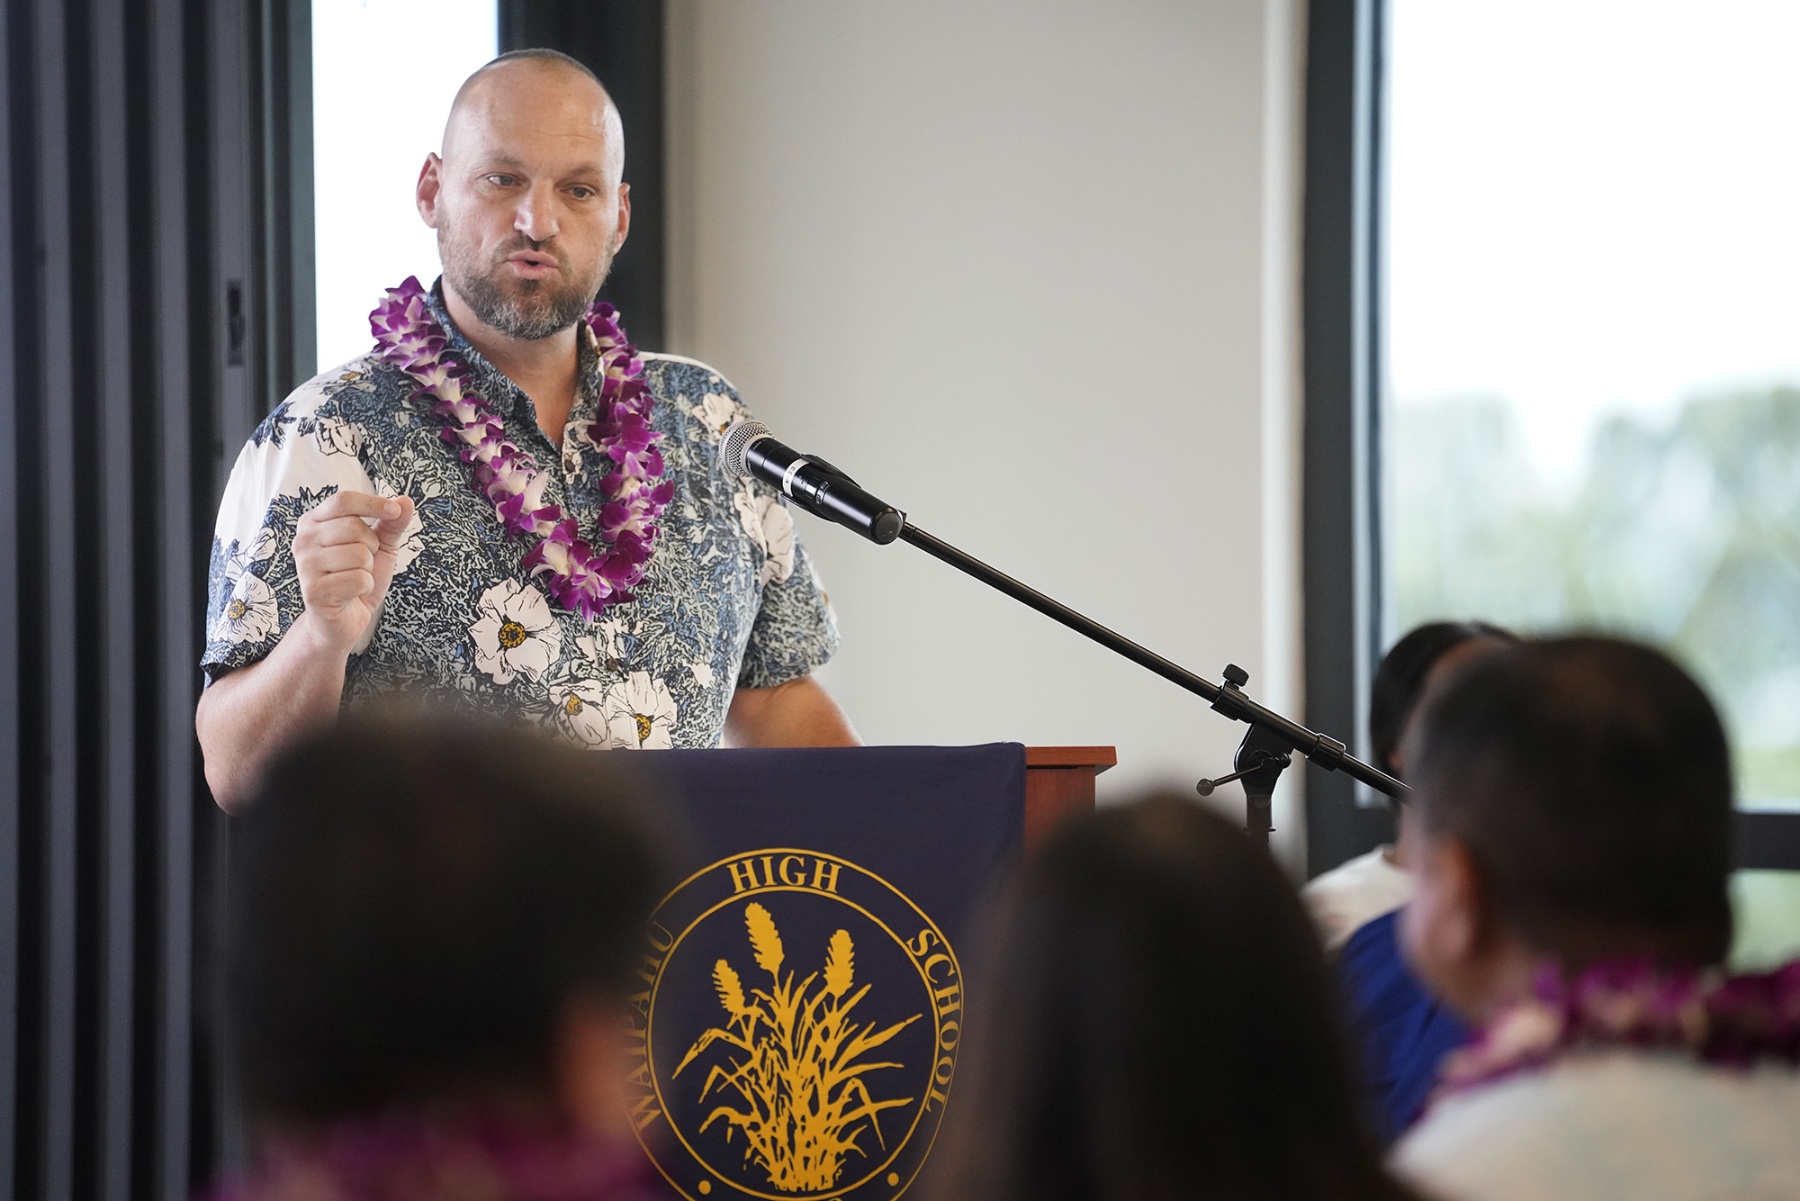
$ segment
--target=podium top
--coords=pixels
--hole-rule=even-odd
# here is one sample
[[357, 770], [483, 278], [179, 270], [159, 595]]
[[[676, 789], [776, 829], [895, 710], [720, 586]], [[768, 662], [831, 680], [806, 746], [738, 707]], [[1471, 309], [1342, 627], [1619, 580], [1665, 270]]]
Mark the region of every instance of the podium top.
[[1028, 768], [1093, 768], [1096, 775], [1118, 764], [1116, 748], [1108, 746], [1056, 746], [1052, 747], [1026, 747], [1026, 763]]

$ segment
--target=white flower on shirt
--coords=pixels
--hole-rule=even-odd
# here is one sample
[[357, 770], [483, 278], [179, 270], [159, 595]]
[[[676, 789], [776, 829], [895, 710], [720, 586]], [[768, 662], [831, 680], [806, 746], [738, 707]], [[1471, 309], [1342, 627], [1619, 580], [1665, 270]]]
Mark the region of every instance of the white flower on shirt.
[[665, 682], [639, 670], [609, 689], [605, 699], [606, 718], [613, 747], [627, 749], [668, 749], [672, 747], [672, 732], [677, 716], [676, 705]]
[[611, 738], [607, 715], [605, 686], [599, 681], [589, 679], [553, 688], [549, 694], [555, 705], [554, 721], [558, 729], [580, 745], [591, 748], [604, 748], [610, 744]]
[[275, 548], [275, 532], [272, 526], [263, 526], [249, 547], [231, 553], [226, 559], [224, 581], [229, 590], [228, 597], [212, 636], [237, 642], [260, 642], [278, 631], [278, 606], [272, 590], [262, 578], [250, 570], [254, 565], [271, 557]]
[[708, 393], [702, 397], [701, 401], [691, 407], [690, 411], [715, 437], [720, 437], [738, 418], [740, 410], [736, 401], [724, 394]]
[[785, 580], [792, 574], [795, 551], [792, 517], [776, 497], [756, 493], [746, 481], [734, 497], [734, 504], [746, 533], [766, 556], [759, 575], [762, 585]]
[[334, 415], [317, 417], [314, 435], [321, 451], [325, 455], [340, 454], [357, 457], [365, 441], [366, 431], [361, 425]]
[[599, 649], [603, 652], [602, 661], [614, 661], [622, 658], [619, 637], [626, 632], [624, 620], [612, 617], [604, 617], [599, 624], [599, 628], [601, 640]]
[[560, 655], [562, 632], [544, 595], [535, 588], [525, 586], [514, 580], [504, 580], [485, 591], [477, 603], [478, 620], [468, 630], [474, 647], [476, 668], [490, 675], [496, 684], [507, 685], [520, 674], [533, 681], [541, 677]]
[[240, 568], [218, 622], [214, 637], [228, 639], [233, 642], [261, 642], [275, 634], [278, 628], [278, 606], [274, 593], [261, 577]]
[[263, 525], [248, 547], [238, 549], [228, 556], [226, 564], [226, 582], [233, 582], [253, 564], [271, 558], [275, 549], [275, 530], [273, 526]]

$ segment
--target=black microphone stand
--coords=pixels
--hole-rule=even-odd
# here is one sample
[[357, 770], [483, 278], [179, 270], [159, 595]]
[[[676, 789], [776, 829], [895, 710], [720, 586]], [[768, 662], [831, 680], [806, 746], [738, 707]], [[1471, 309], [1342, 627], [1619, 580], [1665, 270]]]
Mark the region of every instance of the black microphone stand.
[[1408, 789], [1401, 781], [1349, 754], [1343, 743], [1301, 725], [1257, 703], [1243, 692], [1249, 674], [1235, 664], [1226, 666], [1223, 686], [1210, 682], [911, 524], [901, 511], [865, 492], [851, 477], [826, 461], [802, 455], [770, 442], [786, 458], [778, 462], [758, 456], [753, 449], [769, 435], [765, 426], [747, 421], [727, 432], [721, 450], [721, 466], [731, 477], [754, 474], [779, 487], [787, 498], [818, 517], [842, 525], [881, 546], [902, 540], [1208, 701], [1215, 711], [1250, 726], [1234, 758], [1234, 772], [1216, 779], [1198, 781], [1197, 790], [1204, 797], [1226, 782], [1241, 781], [1247, 798], [1246, 832], [1266, 846], [1271, 831], [1272, 794], [1278, 780], [1297, 752], [1327, 770], [1338, 770], [1391, 797], [1402, 798]]
[[1215, 711], [1250, 726], [1234, 758], [1234, 773], [1197, 784], [1198, 793], [1209, 796], [1217, 786], [1234, 780], [1242, 783], [1246, 796], [1246, 832], [1266, 846], [1271, 830], [1271, 802], [1276, 783], [1296, 752], [1326, 770], [1337, 770], [1391, 797], [1402, 798], [1408, 789], [1401, 781], [1348, 753], [1344, 743], [1309, 729], [1257, 703], [1243, 692], [1249, 675], [1235, 664], [1226, 666], [1223, 685], [1214, 684], [907, 522], [899, 529], [898, 538], [1206, 700]]

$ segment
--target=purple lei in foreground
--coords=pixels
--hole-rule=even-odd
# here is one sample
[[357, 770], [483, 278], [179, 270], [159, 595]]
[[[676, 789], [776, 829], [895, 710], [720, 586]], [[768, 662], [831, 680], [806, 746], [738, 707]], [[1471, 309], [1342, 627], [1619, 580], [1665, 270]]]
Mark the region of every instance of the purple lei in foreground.
[[651, 1201], [646, 1160], [636, 1144], [599, 1141], [564, 1128], [508, 1121], [474, 1121], [448, 1125], [399, 1116], [369, 1121], [343, 1123], [313, 1137], [276, 1140], [265, 1146], [254, 1171], [216, 1190], [212, 1201], [291, 1201], [299, 1196], [320, 1201], [441, 1201], [445, 1198], [477, 1197], [487, 1201]]
[[1800, 960], [1768, 973], [1729, 976], [1721, 972], [1673, 971], [1638, 960], [1604, 962], [1568, 978], [1554, 964], [1539, 971], [1531, 994], [1507, 1007], [1467, 1046], [1447, 1059], [1437, 1097], [1455, 1093], [1525, 1070], [1541, 1067], [1567, 1054], [1588, 1049], [1623, 1048], [1684, 1053], [1702, 1062], [1744, 1068], [1764, 1058], [1800, 1066]]
[[595, 303], [584, 316], [599, 358], [602, 377], [595, 418], [586, 431], [591, 440], [616, 466], [603, 480], [598, 533], [606, 543], [604, 555], [579, 536], [575, 520], [542, 499], [550, 478], [530, 455], [504, 436], [502, 422], [484, 398], [470, 387], [473, 376], [426, 303], [427, 292], [414, 276], [388, 292], [370, 316], [377, 357], [401, 370], [418, 385], [413, 397], [430, 402], [432, 412], [447, 423], [441, 434], [472, 469], [472, 486], [492, 503], [503, 526], [517, 537], [534, 540], [522, 563], [559, 605], [592, 621], [612, 605], [629, 602], [650, 561], [659, 532], [655, 522], [673, 497], [673, 484], [660, 480], [665, 464], [655, 444], [661, 436], [648, 425], [654, 397], [642, 381], [642, 365], [609, 304]]

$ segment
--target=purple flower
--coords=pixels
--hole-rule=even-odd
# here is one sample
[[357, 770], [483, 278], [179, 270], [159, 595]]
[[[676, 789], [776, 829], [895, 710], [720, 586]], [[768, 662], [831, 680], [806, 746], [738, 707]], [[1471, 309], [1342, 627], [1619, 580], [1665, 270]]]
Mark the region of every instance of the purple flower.
[[598, 522], [599, 531], [602, 537], [610, 541], [616, 541], [619, 535], [631, 526], [637, 520], [637, 516], [630, 506], [613, 500], [603, 505], [600, 510]]
[[579, 537], [575, 521], [542, 501], [549, 481], [530, 455], [505, 438], [503, 422], [469, 386], [470, 374], [429, 309], [426, 290], [414, 276], [385, 294], [369, 317], [377, 357], [402, 369], [417, 384], [415, 395], [446, 423], [440, 434], [470, 468], [472, 485], [494, 506], [499, 521], [514, 536], [539, 538], [521, 560], [553, 600], [590, 621], [598, 618], [609, 605], [632, 601], [628, 588], [640, 581], [658, 538], [655, 520], [675, 496], [672, 482], [648, 483], [664, 475], [665, 463], [655, 444], [661, 436], [648, 424], [654, 397], [641, 381], [642, 366], [611, 305], [594, 304], [585, 317], [601, 360], [597, 416], [587, 433], [617, 468], [603, 480], [599, 534], [612, 545], [603, 557]]
[[1641, 958], [1601, 962], [1569, 977], [1554, 963], [1547, 964], [1536, 974], [1530, 994], [1501, 1012], [1470, 1044], [1447, 1061], [1439, 1096], [1548, 1063], [1557, 1056], [1579, 1048], [1616, 1046], [1682, 1052], [1708, 1063], [1743, 1068], [1768, 1057], [1800, 1065], [1800, 960], [1768, 973], [1728, 976], [1720, 972], [1668, 969]]
[[266, 1201], [292, 1197], [368, 1198], [424, 1195], [438, 1182], [474, 1182], [479, 1195], [547, 1201], [581, 1201], [598, 1197], [642, 1201], [652, 1197], [648, 1162], [634, 1144], [594, 1136], [561, 1120], [524, 1119], [499, 1107], [463, 1118], [401, 1114], [342, 1122], [311, 1136], [280, 1134], [270, 1137], [253, 1171], [222, 1183], [211, 1201]]

